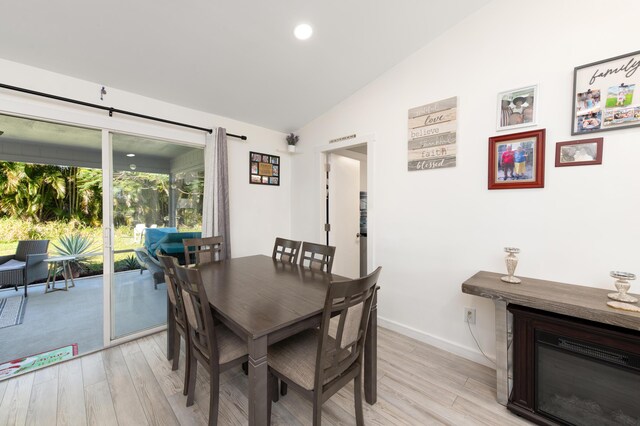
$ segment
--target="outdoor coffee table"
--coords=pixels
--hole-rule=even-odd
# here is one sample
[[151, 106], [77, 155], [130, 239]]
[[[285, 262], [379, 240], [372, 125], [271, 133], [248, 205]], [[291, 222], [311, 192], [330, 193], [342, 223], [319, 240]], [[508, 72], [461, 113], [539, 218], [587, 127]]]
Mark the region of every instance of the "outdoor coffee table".
[[[42, 260], [48, 264], [48, 274], [45, 289], [45, 293], [56, 291], [67, 291], [71, 287], [75, 287], [70, 262], [75, 261], [77, 257], [75, 256], [55, 256]], [[65, 284], [64, 288], [56, 288], [55, 285], [56, 272], [61, 265]], [[67, 284], [69, 279], [71, 281], [71, 285]]]

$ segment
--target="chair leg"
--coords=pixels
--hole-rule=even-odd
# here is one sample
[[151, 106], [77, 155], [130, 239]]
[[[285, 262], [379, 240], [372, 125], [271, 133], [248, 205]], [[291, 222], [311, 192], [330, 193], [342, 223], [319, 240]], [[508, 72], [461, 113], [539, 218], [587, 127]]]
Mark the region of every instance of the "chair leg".
[[28, 297], [27, 290], [27, 286], [28, 288], [27, 284], [24, 284], [24, 296], [25, 298]]
[[187, 399], [186, 406], [188, 407], [193, 405], [194, 401], [194, 397], [196, 381], [197, 365], [197, 361], [194, 355], [190, 353], [190, 359], [187, 361], [190, 363], [190, 367], [188, 376], [187, 391]]
[[178, 369], [179, 365], [180, 351], [180, 347], [181, 335], [177, 330], [174, 330], [173, 348], [172, 371], [174, 371]]
[[248, 362], [243, 362], [242, 365], [242, 369], [245, 375], [248, 375]]
[[218, 413], [219, 397], [219, 373], [218, 369], [211, 368], [210, 377], [210, 399], [209, 422], [208, 421], [209, 426], [216, 426], [217, 424]]
[[283, 381], [281, 381], [280, 386], [280, 395], [285, 396], [287, 395], [288, 386], [286, 385], [288, 384]]
[[355, 408], [356, 426], [364, 426], [363, 410], [362, 399], [362, 374], [358, 374], [354, 379], [354, 390]]
[[186, 336], [185, 341], [185, 346], [186, 350], [185, 357], [185, 374], [183, 390], [183, 395], [187, 395], [188, 391], [188, 380], [190, 376], [191, 367], [191, 363], [189, 361], [191, 358], [191, 353], [190, 338]]

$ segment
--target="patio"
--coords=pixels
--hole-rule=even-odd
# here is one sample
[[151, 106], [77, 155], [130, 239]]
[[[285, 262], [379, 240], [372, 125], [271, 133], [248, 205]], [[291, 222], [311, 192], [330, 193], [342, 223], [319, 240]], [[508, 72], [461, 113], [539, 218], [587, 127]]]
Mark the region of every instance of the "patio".
[[[59, 291], [44, 294], [44, 285], [30, 285], [23, 324], [0, 329], [0, 363], [35, 354], [76, 343], [80, 354], [103, 348], [103, 279], [102, 275], [76, 279], [75, 286], [67, 291]], [[115, 333], [119, 337], [148, 328], [164, 324], [166, 320], [166, 287], [161, 283], [155, 291], [152, 277], [148, 271], [130, 271], [115, 273], [114, 278]], [[0, 298], [7, 298], [22, 294], [21, 290], [17, 293], [12, 289], [0, 290]], [[64, 282], [57, 281], [57, 288], [64, 287]]]

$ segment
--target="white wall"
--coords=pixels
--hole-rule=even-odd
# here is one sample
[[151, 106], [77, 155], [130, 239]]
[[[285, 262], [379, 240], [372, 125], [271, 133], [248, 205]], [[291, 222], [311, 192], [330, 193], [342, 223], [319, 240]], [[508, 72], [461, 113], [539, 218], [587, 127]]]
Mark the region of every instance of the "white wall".
[[[116, 108], [206, 127], [224, 126], [229, 133], [242, 134], [248, 136], [248, 143], [234, 138], [228, 138], [232, 253], [234, 257], [260, 253], [271, 254], [274, 238], [278, 236], [290, 237], [291, 158], [286, 154], [277, 154], [276, 149], [285, 149], [284, 134], [238, 121], [178, 106], [108, 87], [104, 101], [100, 100], [99, 90], [103, 85], [93, 82], [85, 81], [0, 59], [0, 82], [12, 85]], [[111, 119], [106, 112], [0, 89], [0, 113], [19, 115], [68, 123], [160, 138], [203, 147], [205, 138], [204, 133], [129, 117], [116, 115]], [[277, 187], [249, 185], [249, 154], [250, 150], [281, 155], [281, 185]]]
[[[603, 2], [591, 0], [516, 2], [501, 0], [494, 1], [310, 124], [300, 130], [300, 155], [295, 157], [293, 196], [293, 236], [313, 240], [321, 231], [317, 225], [322, 209], [315, 195], [320, 187], [314, 171], [320, 147], [331, 139], [354, 133], [375, 135], [374, 184], [369, 196], [376, 200], [368, 235], [374, 239], [374, 263], [382, 266], [379, 312], [385, 323], [417, 337], [482, 362], [463, 319], [463, 306], [477, 306], [477, 334], [482, 347], [491, 357], [495, 352], [493, 304], [488, 300], [461, 294], [461, 283], [479, 270], [504, 272], [503, 246], [521, 247], [519, 275], [599, 287], [611, 287], [610, 269], [640, 273], [640, 229], [637, 218], [640, 205], [640, 183], [635, 160], [640, 157], [640, 132], [637, 128], [600, 133], [604, 138], [604, 158], [602, 166], [554, 168], [555, 142], [571, 140], [572, 79], [574, 67], [639, 49], [635, 34], [640, 2], [624, 1]], [[545, 189], [487, 191], [487, 138], [496, 134], [496, 93], [532, 84], [539, 84], [538, 128], [547, 128]], [[458, 163], [455, 168], [407, 172], [407, 109], [458, 95]]]

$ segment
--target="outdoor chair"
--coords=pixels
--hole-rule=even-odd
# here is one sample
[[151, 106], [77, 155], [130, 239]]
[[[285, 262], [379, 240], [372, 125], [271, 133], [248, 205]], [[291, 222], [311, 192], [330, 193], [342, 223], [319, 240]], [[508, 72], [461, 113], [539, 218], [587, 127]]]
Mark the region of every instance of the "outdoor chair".
[[[321, 405], [349, 382], [354, 380], [355, 417], [357, 426], [364, 425], [362, 401], [362, 386], [363, 352], [369, 318], [381, 268], [379, 267], [367, 277], [345, 281], [332, 281], [327, 290], [320, 328], [308, 330], [269, 346], [267, 360], [269, 368], [269, 385], [268, 414], [270, 423], [271, 401], [277, 400], [278, 379], [290, 385], [313, 403], [313, 426], [321, 425]], [[332, 325], [336, 326], [334, 331]]]
[[18, 242], [18, 246], [14, 255], [10, 255], [0, 256], [0, 285], [14, 285], [16, 292], [19, 284], [24, 286], [24, 296], [28, 297], [27, 289], [28, 285], [36, 281], [46, 279], [48, 275], [48, 265], [42, 261], [48, 257], [47, 253], [49, 240], [23, 240]]

